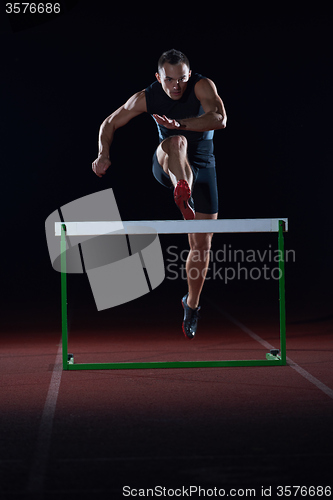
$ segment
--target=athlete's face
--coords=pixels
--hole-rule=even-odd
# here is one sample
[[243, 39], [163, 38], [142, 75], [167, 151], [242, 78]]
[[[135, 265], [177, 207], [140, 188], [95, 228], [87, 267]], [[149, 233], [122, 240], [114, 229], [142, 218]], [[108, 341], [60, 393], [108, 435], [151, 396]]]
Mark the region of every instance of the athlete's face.
[[187, 87], [188, 81], [191, 75], [191, 72], [185, 63], [174, 65], [167, 63], [166, 62], [157, 74], [155, 75], [157, 79], [161, 84], [163, 89], [170, 98], [174, 100], [179, 100], [183, 95]]

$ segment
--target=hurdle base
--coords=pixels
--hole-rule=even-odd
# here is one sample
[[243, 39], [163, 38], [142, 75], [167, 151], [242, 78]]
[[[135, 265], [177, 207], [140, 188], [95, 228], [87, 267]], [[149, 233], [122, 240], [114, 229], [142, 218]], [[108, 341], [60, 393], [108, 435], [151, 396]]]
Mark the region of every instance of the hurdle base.
[[244, 367], [251, 366], [255, 367], [266, 366], [281, 366], [287, 364], [281, 358], [280, 356], [274, 356], [269, 353], [266, 355], [266, 359], [256, 360], [230, 360], [208, 361], [199, 361], [157, 362], [121, 362], [99, 363], [74, 363], [74, 357], [69, 361], [64, 369], [69, 371], [86, 370], [98, 370], [111, 369], [115, 370], [134, 369], [164, 369], [169, 368], [173, 369], [184, 368], [202, 368], [225, 367]]
[[274, 360], [281, 360], [281, 356], [277, 355], [273, 355], [272, 353], [267, 353], [266, 355], [266, 359], [271, 361]]

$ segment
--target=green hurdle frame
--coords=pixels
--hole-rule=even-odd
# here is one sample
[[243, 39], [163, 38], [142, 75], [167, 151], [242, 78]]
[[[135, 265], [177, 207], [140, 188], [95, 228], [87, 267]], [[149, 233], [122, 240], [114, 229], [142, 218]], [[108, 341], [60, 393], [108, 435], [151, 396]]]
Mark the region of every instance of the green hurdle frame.
[[278, 247], [280, 259], [279, 260], [279, 309], [280, 331], [280, 348], [272, 350], [266, 354], [266, 359], [234, 360], [190, 361], [178, 361], [174, 362], [170, 361], [154, 362], [124, 362], [92, 363], [74, 363], [74, 355], [68, 353], [68, 312], [67, 289], [66, 258], [66, 223], [61, 224], [61, 305], [62, 327], [62, 354], [63, 370], [93, 370], [112, 369], [116, 370], [133, 369], [155, 369], [178, 368], [203, 368], [226, 367], [269, 366], [286, 366], [286, 326], [285, 293], [284, 238], [285, 222], [282, 220], [278, 220]]

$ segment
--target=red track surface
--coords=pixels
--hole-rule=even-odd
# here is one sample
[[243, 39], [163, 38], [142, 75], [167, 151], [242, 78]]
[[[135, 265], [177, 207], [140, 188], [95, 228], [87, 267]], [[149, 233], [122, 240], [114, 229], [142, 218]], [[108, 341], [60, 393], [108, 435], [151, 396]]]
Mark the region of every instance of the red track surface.
[[[43, 318], [34, 329], [22, 326], [2, 337], [1, 360], [1, 498], [58, 498], [64, 493], [70, 498], [87, 498], [100, 492], [104, 498], [123, 498], [122, 488], [126, 485], [136, 488], [199, 486], [203, 488], [255, 488], [259, 498], [262, 486], [291, 485], [331, 485], [333, 393], [332, 363], [333, 359], [332, 319], [310, 318], [291, 311], [287, 327], [287, 355], [290, 359], [287, 367], [189, 369], [61, 372], [56, 358], [60, 342], [59, 314]], [[88, 307], [82, 309], [74, 302], [70, 318], [69, 352], [74, 352], [76, 362], [127, 361], [264, 358], [267, 349], [224, 316], [218, 308], [217, 297], [207, 291], [197, 339], [187, 342], [181, 331], [182, 310], [179, 301], [171, 300], [166, 308], [156, 309], [147, 296], [135, 302], [101, 314]], [[254, 304], [224, 300], [223, 309], [271, 345], [278, 346], [278, 313], [274, 303]], [[304, 378], [308, 373], [319, 382]], [[325, 386], [332, 392], [324, 393]]]

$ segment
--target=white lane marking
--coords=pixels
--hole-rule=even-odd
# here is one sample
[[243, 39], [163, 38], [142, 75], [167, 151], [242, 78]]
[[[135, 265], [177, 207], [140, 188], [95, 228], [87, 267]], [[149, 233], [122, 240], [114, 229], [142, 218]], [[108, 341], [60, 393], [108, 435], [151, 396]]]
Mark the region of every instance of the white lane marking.
[[27, 490], [35, 493], [43, 491], [45, 474], [49, 456], [49, 452], [52, 433], [53, 422], [62, 374], [62, 347], [60, 343], [57, 354], [45, 403], [40, 423], [36, 447], [35, 453], [31, 465], [28, 483]]
[[294, 362], [288, 357], [287, 358], [287, 359], [289, 366], [299, 373], [299, 374], [305, 378], [332, 399], [333, 399], [333, 390], [331, 389], [315, 377], [311, 375], [311, 374]]
[[[332, 399], [333, 399], [333, 390], [320, 381], [320, 380], [313, 376], [311, 374], [288, 357], [287, 356], [287, 361], [289, 366], [314, 385]], [[220, 308], [215, 304], [209, 300], [209, 302], [229, 320], [252, 338], [268, 349], [273, 349], [274, 347], [252, 331], [242, 323], [225, 311]]]

